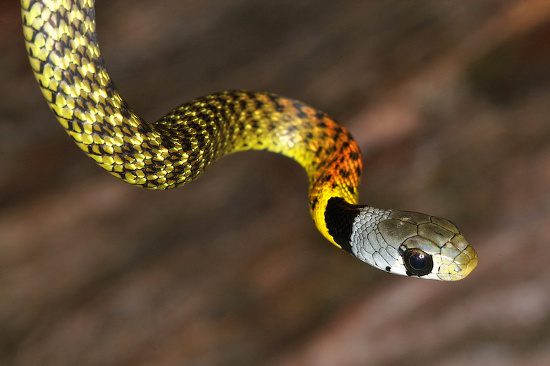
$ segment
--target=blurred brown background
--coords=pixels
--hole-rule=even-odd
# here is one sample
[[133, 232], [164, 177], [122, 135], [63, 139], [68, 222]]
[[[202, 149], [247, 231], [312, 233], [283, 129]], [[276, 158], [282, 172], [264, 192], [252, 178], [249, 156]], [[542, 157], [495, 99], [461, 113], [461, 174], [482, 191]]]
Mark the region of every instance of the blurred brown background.
[[128, 102], [147, 119], [153, 119], [189, 98], [228, 88], [267, 90], [302, 100], [330, 113], [348, 127], [360, 142], [367, 166], [361, 196], [372, 205], [428, 212], [455, 220], [479, 253], [480, 265], [468, 279], [454, 284], [422, 281], [383, 274], [331, 247], [315, 230], [306, 208], [306, 178], [298, 166], [281, 157], [265, 153], [246, 153], [225, 158], [198, 181], [175, 191], [155, 192], [136, 189], [112, 178], [81, 153], [57, 124], [41, 96], [30, 71], [23, 47], [17, 0], [0, 2], [0, 365], [550, 365], [550, 1], [440, 1], [355, 1], [283, 0], [264, 2], [245, 0], [100, 1], [97, 6], [99, 38], [111, 74]]

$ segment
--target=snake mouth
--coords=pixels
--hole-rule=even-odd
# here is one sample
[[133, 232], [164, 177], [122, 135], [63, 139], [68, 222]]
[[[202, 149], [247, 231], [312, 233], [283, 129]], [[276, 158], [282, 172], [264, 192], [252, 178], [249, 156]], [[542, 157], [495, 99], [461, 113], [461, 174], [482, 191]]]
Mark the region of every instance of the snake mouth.
[[474, 256], [468, 263], [463, 271], [461, 272], [462, 278], [465, 278], [467, 276], [477, 267], [478, 263], [478, 259], [476, 253], [472, 250]]
[[458, 256], [452, 260], [446, 259], [440, 266], [437, 275], [438, 279], [449, 281], [455, 281], [460, 280], [465, 278], [477, 267], [478, 263], [478, 258], [476, 253], [472, 247], [468, 245], [462, 252], [460, 256]]
[[[455, 258], [457, 265], [460, 269], [457, 274], [464, 278], [468, 276], [476, 267], [478, 263], [478, 259], [477, 254], [471, 245], [467, 244], [469, 245], [462, 251], [461, 255]], [[465, 258], [468, 258], [465, 262]]]

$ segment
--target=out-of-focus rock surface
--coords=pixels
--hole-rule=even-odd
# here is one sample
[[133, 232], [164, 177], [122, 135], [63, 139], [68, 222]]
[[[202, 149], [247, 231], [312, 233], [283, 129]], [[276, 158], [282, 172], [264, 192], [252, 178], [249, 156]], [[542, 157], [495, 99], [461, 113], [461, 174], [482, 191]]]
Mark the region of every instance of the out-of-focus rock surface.
[[429, 212], [455, 220], [478, 250], [480, 265], [465, 282], [441, 283], [394, 277], [374, 270], [328, 245], [314, 229], [305, 202], [306, 179], [299, 167], [284, 158], [262, 152], [228, 156], [196, 182], [178, 190], [163, 192], [142, 191], [113, 179], [80, 152], [53, 119], [34, 82], [23, 48], [18, 3], [0, 0], [0, 365], [475, 365], [550, 365], [550, 3], [546, 1], [429, 1], [401, 2], [284, 0], [273, 2], [202, 0], [100, 1], [97, 7], [100, 42], [111, 74], [128, 102], [148, 120], [156, 117], [184, 100], [221, 89], [236, 88], [267, 90], [300, 99], [330, 113], [352, 130], [363, 150], [367, 169], [361, 196], [373, 205]]

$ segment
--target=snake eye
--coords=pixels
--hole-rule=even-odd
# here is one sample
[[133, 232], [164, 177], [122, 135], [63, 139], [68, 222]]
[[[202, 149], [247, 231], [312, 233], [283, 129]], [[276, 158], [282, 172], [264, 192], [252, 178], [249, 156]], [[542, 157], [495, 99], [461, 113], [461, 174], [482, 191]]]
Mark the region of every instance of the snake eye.
[[422, 276], [426, 275], [430, 273], [433, 267], [433, 263], [432, 256], [419, 249], [412, 248], [414, 249], [407, 249], [403, 254], [403, 258], [404, 264], [407, 270], [407, 274], [410, 275]]

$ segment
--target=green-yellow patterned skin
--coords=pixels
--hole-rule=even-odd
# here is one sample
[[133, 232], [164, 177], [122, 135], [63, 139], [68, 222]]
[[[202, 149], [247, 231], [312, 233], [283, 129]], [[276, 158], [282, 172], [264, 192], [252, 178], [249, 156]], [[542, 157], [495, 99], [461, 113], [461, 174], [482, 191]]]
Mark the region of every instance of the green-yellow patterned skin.
[[340, 247], [328, 232], [324, 216], [328, 199], [339, 196], [352, 205], [356, 203], [362, 166], [359, 149], [349, 132], [324, 113], [298, 101], [263, 92], [226, 91], [199, 98], [175, 108], [157, 121], [147, 122], [131, 110], [115, 88], [103, 62], [96, 38], [94, 0], [21, 0], [23, 31], [32, 68], [44, 96], [59, 122], [80, 148], [107, 171], [131, 184], [153, 189], [168, 189], [180, 186], [196, 178], [213, 162], [225, 155], [243, 150], [266, 150], [281, 154], [293, 159], [305, 169], [309, 178], [309, 206], [316, 226], [329, 241]]

